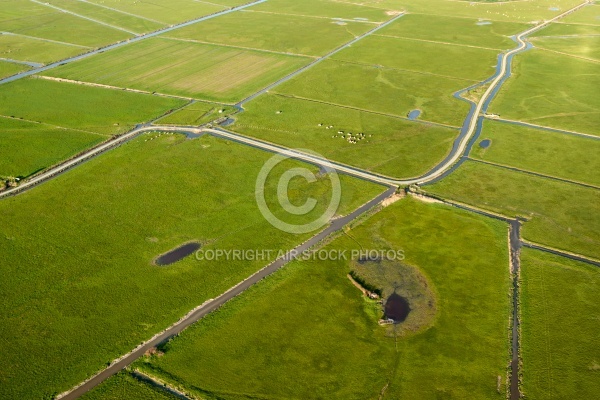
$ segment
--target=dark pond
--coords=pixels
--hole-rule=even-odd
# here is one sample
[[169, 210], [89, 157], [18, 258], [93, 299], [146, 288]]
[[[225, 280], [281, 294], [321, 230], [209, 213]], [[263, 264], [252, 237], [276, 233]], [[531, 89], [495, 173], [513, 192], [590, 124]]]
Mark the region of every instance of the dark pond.
[[410, 312], [410, 307], [407, 300], [394, 292], [388, 297], [386, 301], [384, 310], [386, 318], [392, 319], [395, 323], [399, 323], [404, 321]]
[[486, 149], [484, 148], [488, 148], [491, 144], [491, 140], [489, 139], [483, 139], [479, 144], [480, 147]]
[[202, 246], [198, 243], [187, 243], [169, 252], [164, 254], [157, 259], [156, 262], [157, 265], [162, 266], [169, 265], [178, 261], [192, 254], [198, 250]]
[[416, 109], [411, 111], [410, 111], [408, 115], [408, 119], [413, 120], [417, 119], [420, 116], [421, 112], [420, 110]]

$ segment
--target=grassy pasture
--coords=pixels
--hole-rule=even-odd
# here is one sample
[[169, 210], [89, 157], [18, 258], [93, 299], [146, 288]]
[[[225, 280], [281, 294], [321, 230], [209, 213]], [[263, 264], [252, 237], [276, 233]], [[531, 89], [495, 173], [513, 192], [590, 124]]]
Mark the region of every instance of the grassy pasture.
[[[138, 362], [137, 366], [184, 385], [203, 398], [295, 398], [362, 399], [382, 397], [388, 399], [409, 398], [434, 399], [443, 394], [449, 398], [502, 399], [508, 351], [509, 284], [506, 225], [438, 205], [427, 205], [407, 198], [390, 206], [327, 245], [326, 250], [381, 249], [404, 249], [407, 263], [416, 267], [426, 276], [438, 299], [439, 312], [432, 328], [412, 337], [395, 339], [386, 336], [386, 328], [378, 326], [377, 321], [381, 314], [376, 304], [364, 298], [346, 277], [351, 268], [349, 260], [306, 261], [295, 262], [252, 288], [184, 332], [166, 346], [164, 355]], [[502, 377], [501, 394], [496, 392], [497, 375]], [[465, 234], [461, 238], [455, 234], [456, 230]]]
[[5, 1], [8, 5], [7, 9], [0, 16], [1, 30], [24, 35], [93, 47], [98, 47], [126, 39], [134, 36], [125, 32], [47, 7], [27, 1], [17, 0], [13, 1]]
[[420, 109], [422, 113], [419, 119], [457, 126], [461, 126], [469, 108], [468, 104], [453, 98], [452, 93], [468, 86], [469, 82], [463, 80], [437, 77], [424, 74], [355, 64], [330, 60], [326, 60], [302, 74], [276, 88], [274, 91], [307, 98], [405, 117], [411, 110]]
[[92, 3], [87, 3], [79, 1], [61, 0], [48, 0], [49, 4], [53, 5], [98, 21], [135, 32], [139, 34], [154, 31], [163, 27], [167, 24], [152, 20], [137, 17], [96, 5]]
[[600, 135], [600, 98], [597, 94], [595, 88], [600, 87], [600, 65], [595, 63], [567, 56], [534, 49], [516, 57], [512, 76], [505, 84], [490, 107], [490, 111], [498, 114], [502, 117], [548, 126], [592, 134]]
[[[381, 66], [421, 73], [429, 73], [451, 78], [459, 78], [467, 80], [465, 87], [494, 75], [498, 52], [494, 50], [474, 48], [468, 48], [428, 42], [418, 42], [393, 37], [371, 36], [336, 54], [333, 58], [338, 60], [361, 63], [373, 66]], [[444, 53], [444, 57], [439, 56]]]
[[[196, 140], [186, 140], [182, 135], [146, 134], [32, 190], [0, 202], [0, 253], [7, 255], [1, 263], [3, 303], [0, 325], [5, 346], [0, 373], [3, 395], [12, 398], [41, 398], [67, 389], [177, 320], [192, 308], [221, 293], [266, 264], [269, 260], [199, 261], [192, 256], [168, 267], [158, 267], [151, 264], [155, 257], [188, 241], [197, 240], [212, 249], [288, 249], [306, 240], [309, 235], [291, 235], [275, 229], [261, 215], [255, 201], [255, 179], [264, 163], [272, 154], [207, 136]], [[319, 201], [314, 211], [304, 216], [289, 216], [276, 206], [277, 177], [285, 170], [306, 165], [289, 159], [272, 171], [265, 190], [269, 206], [278, 217], [290, 222], [305, 223], [318, 217], [329, 201], [331, 186], [327, 177], [311, 184], [302, 179], [293, 180], [288, 190], [292, 204], [303, 204], [309, 196]], [[342, 202], [338, 213], [346, 214], [382, 191], [382, 187], [340, 175], [342, 186]]]
[[562, 38], [545, 37], [533, 38], [532, 42], [536, 48], [546, 49], [553, 51], [557, 51], [578, 57], [582, 57], [595, 60], [600, 64], [600, 36], [596, 37], [560, 37]]
[[[476, 18], [462, 18], [440, 15], [408, 14], [379, 31], [378, 34], [398, 37], [445, 42], [473, 46], [478, 46], [500, 50], [513, 48], [517, 45], [509, 37], [529, 28], [529, 24], [493, 21], [491, 24], [477, 25], [480, 21]], [[414, 47], [419, 48], [420, 43], [414, 43]]]
[[0, 115], [9, 116], [37, 122], [41, 122], [67, 128], [78, 129], [108, 135], [123, 133], [139, 123], [143, 123], [161, 115], [171, 109], [183, 105], [185, 101], [130, 92], [71, 84], [35, 78], [26, 78], [3, 85], [0, 91]]
[[10, 62], [0, 61], [0, 78], [2, 78], [14, 75], [18, 73], [26, 71], [32, 68], [29, 67], [29, 66]]
[[333, 18], [356, 19], [367, 20], [373, 22], [382, 22], [387, 20], [391, 17], [386, 14], [384, 10], [328, 0], [306, 0], [300, 1], [278, 0], [270, 0], [255, 6], [247, 10], [252, 11], [270, 12], [286, 14], [305, 15]]
[[521, 1], [458, 1], [436, 0], [348, 0], [347, 2], [378, 8], [405, 10], [412, 13], [487, 19], [496, 21], [529, 22], [534, 20], [549, 19], [581, 3], [579, 0], [543, 0]]
[[600, 191], [571, 184], [533, 176], [496, 167], [467, 161], [460, 168], [444, 179], [430, 186], [426, 186], [427, 191], [458, 201], [501, 213], [508, 216], [522, 216], [530, 220], [524, 224], [522, 235], [525, 239], [553, 247], [593, 257], [600, 258]]
[[309, 62], [307, 58], [231, 48], [162, 38], [151, 38], [48, 71], [47, 75], [78, 80], [198, 98], [215, 101], [236, 102]]
[[600, 26], [600, 5], [596, 4], [594, 5], [590, 5], [581, 9], [574, 13], [567, 16], [561, 20], [561, 23], [574, 24], [583, 24], [596, 25]]
[[594, 398], [600, 390], [600, 381], [597, 376], [600, 365], [600, 340], [597, 333], [600, 329], [600, 270], [596, 267], [576, 262], [530, 249], [523, 249], [521, 255], [522, 327], [523, 390], [528, 399], [553, 399]]
[[47, 63], [63, 59], [85, 52], [88, 49], [77, 46], [72, 46], [49, 42], [20, 36], [0, 34], [0, 57], [23, 61], [42, 63]]
[[211, 103], [195, 102], [162, 118], [155, 122], [158, 124], [189, 125], [201, 125], [229, 115], [237, 111], [235, 107]]
[[[561, 23], [553, 23], [547, 27], [533, 34], [532, 37], [560, 36], [581, 36], [596, 35], [600, 34], [600, 26], [594, 25], [573, 24]], [[576, 13], [572, 14], [576, 16]]]
[[92, 3], [99, 4], [142, 17], [155, 20], [167, 24], [173, 24], [197, 18], [227, 9], [230, 6], [238, 5], [250, 2], [249, 0], [220, 0], [216, 2], [206, 2], [183, 0], [170, 0], [167, 2], [159, 2], [148, 0], [91, 0]]
[[172, 37], [196, 40], [210, 43], [253, 48], [286, 53], [315, 56], [321, 56], [373, 28], [375, 25], [349, 21], [339, 25], [332, 20], [326, 19], [296, 16], [241, 11], [170, 32], [165, 35]]
[[0, 176], [27, 176], [35, 172], [46, 168], [106, 139], [100, 135], [51, 127], [23, 121], [4, 118], [0, 118]]
[[[266, 94], [245, 105], [245, 111], [235, 116], [237, 123], [229, 128], [250, 136], [289, 147], [309, 149], [317, 152], [330, 159], [394, 177], [413, 177], [424, 173], [431, 168], [447, 154], [458, 131], [448, 128], [429, 126], [400, 119], [367, 113], [355, 110], [270, 94]], [[367, 137], [353, 144], [337, 132], [341, 130], [354, 134], [365, 133]], [[326, 128], [333, 125], [332, 129]]]
[[176, 400], [179, 398], [164, 391], [154, 388], [148, 384], [141, 382], [126, 372], [120, 372], [89, 392], [80, 397], [83, 400], [172, 400]]
[[489, 139], [493, 142], [490, 147], [484, 149], [477, 145], [473, 146], [471, 157], [558, 177], [596, 185], [600, 186], [600, 161], [596, 155], [600, 153], [600, 141], [578, 136], [552, 132], [492, 121], [486, 119], [480, 140]]

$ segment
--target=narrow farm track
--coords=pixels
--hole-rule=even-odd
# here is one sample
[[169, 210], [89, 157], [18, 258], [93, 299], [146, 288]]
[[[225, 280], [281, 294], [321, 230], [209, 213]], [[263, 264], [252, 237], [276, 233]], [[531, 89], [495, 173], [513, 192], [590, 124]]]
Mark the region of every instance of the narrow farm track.
[[185, 27], [207, 20], [262, 3], [268, 0], [257, 0], [252, 2], [225, 10], [197, 18], [189, 21], [174, 25], [149, 33], [133, 37], [133, 38], [119, 42], [103, 47], [95, 49], [86, 53], [82, 54], [59, 61], [5, 78], [0, 80], [0, 85], [24, 78], [33, 75], [38, 74], [57, 67], [66, 64], [86, 58], [96, 54], [111, 50], [134, 43], [153, 37], [181, 28]]
[[553, 132], [573, 135], [580, 136], [597, 140], [600, 140], [600, 136], [584, 133], [545, 126], [539, 125], [533, 123], [513, 120], [501, 118], [497, 118], [485, 117], [487, 119], [494, 121], [522, 126], [530, 128], [549, 131]]

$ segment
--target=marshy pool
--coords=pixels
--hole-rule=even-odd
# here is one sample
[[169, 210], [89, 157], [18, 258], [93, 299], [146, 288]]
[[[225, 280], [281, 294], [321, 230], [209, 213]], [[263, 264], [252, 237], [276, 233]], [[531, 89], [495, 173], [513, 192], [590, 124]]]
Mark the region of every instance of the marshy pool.
[[391, 319], [396, 323], [403, 322], [407, 317], [411, 310], [408, 302], [406, 299], [394, 292], [386, 300], [384, 309], [385, 317]]
[[415, 120], [420, 116], [421, 112], [419, 109], [417, 109], [410, 111], [408, 114], [408, 119], [411, 120]]
[[485, 149], [489, 147], [491, 144], [491, 140], [489, 139], [483, 139], [479, 144], [480, 147]]
[[164, 266], [172, 264], [192, 254], [202, 247], [199, 243], [193, 242], [191, 243], [187, 243], [181, 246], [162, 255], [156, 259], [155, 263], [160, 266]]

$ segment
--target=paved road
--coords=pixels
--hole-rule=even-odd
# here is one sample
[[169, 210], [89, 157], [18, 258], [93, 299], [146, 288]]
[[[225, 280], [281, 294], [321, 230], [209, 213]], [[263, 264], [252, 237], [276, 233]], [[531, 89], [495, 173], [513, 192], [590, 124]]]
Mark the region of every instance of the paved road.
[[216, 298], [209, 301], [175, 324], [131, 352], [99, 373], [75, 388], [58, 396], [57, 399], [75, 399], [79, 397], [132, 363], [150, 349], [180, 333], [186, 328], [211, 312], [216, 310], [224, 304], [250, 287], [278, 270], [294, 259], [295, 255], [299, 255], [329, 236], [382, 202], [395, 193], [396, 187], [390, 187], [385, 192], [348, 215], [333, 221], [327, 228], [287, 253], [285, 256], [276, 260]]

